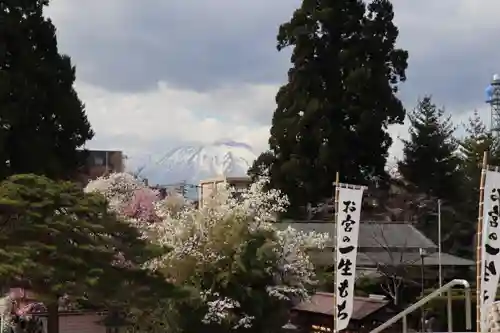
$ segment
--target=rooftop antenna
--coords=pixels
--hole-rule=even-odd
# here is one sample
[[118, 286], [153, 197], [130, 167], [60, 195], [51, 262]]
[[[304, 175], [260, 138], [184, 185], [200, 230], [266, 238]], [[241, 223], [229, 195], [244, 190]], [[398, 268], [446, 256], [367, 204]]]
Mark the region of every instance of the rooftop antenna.
[[486, 102], [490, 105], [491, 109], [490, 114], [491, 119], [490, 120], [490, 132], [496, 137], [498, 137], [500, 133], [500, 74], [495, 74], [490, 84], [486, 89]]

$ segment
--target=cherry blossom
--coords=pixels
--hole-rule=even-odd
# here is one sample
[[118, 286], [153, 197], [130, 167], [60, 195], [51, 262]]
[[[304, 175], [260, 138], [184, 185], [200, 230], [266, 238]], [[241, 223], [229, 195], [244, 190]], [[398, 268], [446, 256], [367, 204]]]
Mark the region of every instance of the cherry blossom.
[[120, 174], [114, 174], [90, 183], [86, 190], [100, 192], [112, 203], [110, 207], [132, 221], [139, 219], [156, 221], [153, 223], [143, 223], [141, 226], [150, 241], [172, 249], [167, 254], [148, 263], [147, 268], [162, 272], [168, 280], [180, 285], [188, 285], [199, 288], [199, 298], [207, 310], [205, 316], [201, 319], [203, 323], [230, 325], [234, 328], [251, 326], [255, 318], [227, 291], [203, 280], [194, 283], [196, 278], [200, 278], [209, 272], [225, 270], [229, 261], [234, 260], [245, 251], [250, 240], [265, 231], [268, 236], [274, 259], [265, 261], [265, 273], [270, 275], [273, 282], [263, 290], [272, 299], [290, 302], [295, 302], [308, 298], [311, 286], [316, 283], [314, 269], [308, 254], [309, 250], [324, 247], [328, 238], [326, 234], [300, 232], [290, 227], [284, 229], [279, 227], [277, 219], [280, 213], [284, 212], [288, 204], [287, 198], [277, 189], [266, 190], [269, 180], [265, 175], [252, 184], [248, 189], [235, 196], [236, 191], [228, 186], [222, 188], [212, 197], [205, 199], [202, 208], [191, 207], [182, 197], [175, 195], [167, 196], [163, 201], [147, 192], [147, 188], [133, 177]]
[[123, 217], [130, 222], [139, 226], [144, 222], [149, 223], [158, 221], [155, 206], [159, 199], [159, 192], [148, 187], [138, 179], [127, 173], [114, 173], [107, 176], [100, 177], [95, 180], [90, 181], [83, 191], [88, 192], [96, 192], [102, 194], [108, 201], [110, 209]]
[[100, 177], [95, 180], [90, 181], [85, 188], [85, 192], [97, 192], [102, 194], [109, 200], [110, 208], [120, 212], [124, 205], [132, 200], [134, 193], [136, 190], [145, 188], [144, 184], [142, 183], [132, 175], [127, 173], [113, 173], [107, 176]]
[[129, 218], [134, 219], [138, 221], [145, 222], [154, 222], [158, 221], [159, 217], [156, 213], [156, 208], [155, 204], [159, 199], [158, 193], [150, 189], [144, 188], [140, 188], [135, 190], [134, 190], [132, 198], [127, 202], [123, 205], [122, 210], [123, 215]]

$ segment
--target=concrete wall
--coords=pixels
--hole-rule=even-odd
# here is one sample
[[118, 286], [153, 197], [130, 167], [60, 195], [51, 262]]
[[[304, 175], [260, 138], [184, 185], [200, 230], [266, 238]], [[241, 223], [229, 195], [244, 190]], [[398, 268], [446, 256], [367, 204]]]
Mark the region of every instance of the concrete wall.
[[96, 323], [103, 318], [97, 314], [93, 314], [69, 314], [68, 315], [62, 314], [59, 319], [60, 327], [60, 333], [106, 333], [106, 329], [103, 325]]

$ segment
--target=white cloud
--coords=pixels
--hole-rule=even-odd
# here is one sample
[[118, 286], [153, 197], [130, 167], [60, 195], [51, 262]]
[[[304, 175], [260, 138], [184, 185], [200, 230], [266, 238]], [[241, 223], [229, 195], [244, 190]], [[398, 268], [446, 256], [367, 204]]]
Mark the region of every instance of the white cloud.
[[[96, 137], [88, 146], [92, 148], [111, 148], [124, 150], [126, 154], [132, 157], [158, 153], [165, 153], [174, 145], [188, 142], [211, 143], [217, 140], [229, 138], [250, 144], [258, 153], [266, 149], [269, 132], [269, 125], [275, 105], [274, 96], [279, 86], [265, 85], [245, 85], [237, 87], [231, 87], [204, 93], [173, 88], [164, 83], [159, 83], [156, 89], [148, 92], [128, 93], [112, 92], [80, 82], [77, 89], [86, 106], [88, 117], [96, 132]], [[403, 125], [392, 125], [389, 130], [393, 138], [394, 142], [389, 152], [391, 161], [400, 158], [403, 146], [401, 139], [408, 139], [408, 121]], [[459, 127], [473, 114], [469, 111], [453, 117], [453, 122]], [[269, 121], [263, 124], [253, 121], [255, 112], [267, 113]], [[488, 109], [483, 107], [480, 113], [487, 115]], [[461, 128], [456, 133], [461, 136]], [[487, 123], [489, 117], [483, 117]]]
[[[189, 142], [209, 143], [219, 139], [229, 138], [248, 143], [258, 151], [266, 149], [270, 122], [275, 106], [274, 97], [279, 84], [241, 83], [259, 81], [244, 71], [259, 73], [282, 67], [274, 64], [283, 60], [283, 79], [286, 74], [288, 56], [275, 56], [274, 45], [278, 25], [290, 16], [294, 7], [299, 5], [300, 0], [252, 1], [213, 0], [206, 3], [188, 0], [159, 1], [97, 0], [53, 0], [47, 13], [52, 17], [57, 28], [61, 50], [70, 54], [77, 67], [78, 84], [77, 89], [86, 106], [89, 118], [96, 132], [96, 137], [88, 146], [94, 148], [111, 148], [124, 150], [127, 154], [137, 156], [169, 150], [172, 146]], [[500, 10], [500, 2], [496, 0], [435, 0], [405, 1], [394, 1], [396, 23], [401, 31], [399, 45], [410, 50], [409, 82], [403, 85], [408, 109], [412, 108], [419, 94], [433, 93], [436, 101], [452, 106], [458, 99], [459, 109], [450, 110], [458, 114], [454, 120], [457, 126], [468, 119], [470, 105], [482, 106], [482, 76], [486, 81], [496, 65], [492, 50], [499, 47], [488, 36], [500, 28], [496, 13]], [[180, 76], [209, 81], [223, 73], [223, 80], [236, 76], [225, 87], [199, 92], [189, 88], [181, 89], [172, 85]], [[124, 81], [123, 86], [132, 86], [141, 79], [153, 82], [161, 81], [149, 91], [123, 92], [104, 88], [106, 75]], [[402, 145], [398, 137], [407, 137], [407, 124], [389, 128], [394, 140], [390, 153], [393, 158], [400, 156]], [[461, 95], [467, 96], [467, 106], [462, 105]], [[477, 95], [463, 93], [477, 89]], [[450, 71], [439, 71], [450, 67]]]
[[[76, 87], [80, 97], [86, 105], [88, 117], [96, 133], [95, 139], [89, 143], [89, 147], [103, 146], [120, 148], [131, 154], [149, 151], [154, 152], [172, 148], [172, 144], [181, 144], [187, 142], [208, 143], [227, 138], [250, 144], [258, 152], [266, 148], [269, 129], [268, 125], [274, 109], [274, 97], [277, 87], [268, 85], [247, 85], [226, 88], [204, 93], [173, 88], [162, 82], [158, 84], [156, 89], [146, 92], [129, 93], [113, 92], [81, 82]], [[253, 121], [254, 112], [267, 113], [269, 121], [263, 124]], [[115, 147], [121, 143], [108, 142], [109, 138], [115, 138], [127, 146]]]

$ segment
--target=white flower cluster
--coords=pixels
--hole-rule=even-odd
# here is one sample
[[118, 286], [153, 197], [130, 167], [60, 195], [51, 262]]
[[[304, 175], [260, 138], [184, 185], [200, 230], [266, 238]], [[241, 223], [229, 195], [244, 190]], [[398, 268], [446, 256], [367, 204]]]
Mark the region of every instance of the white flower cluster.
[[[326, 234], [300, 232], [290, 227], [281, 231], [275, 223], [278, 215], [285, 210], [289, 200], [278, 190], [272, 189], [267, 190], [268, 178], [263, 177], [235, 197], [235, 190], [228, 187], [220, 188], [212, 198], [205, 199], [202, 208], [196, 208], [186, 204], [181, 196], [168, 196], [163, 200], [155, 203], [156, 215], [159, 221], [142, 226], [152, 242], [167, 246], [172, 250], [168, 254], [149, 263], [148, 268], [164, 272], [169, 280], [179, 284], [188, 283], [200, 272], [207, 272], [217, 268], [224, 271], [228, 261], [243, 252], [249, 237], [256, 232], [265, 231], [273, 235], [273, 250], [278, 260], [269, 260], [266, 273], [274, 277], [274, 283], [265, 288], [269, 296], [280, 300], [295, 301], [307, 298], [309, 287], [315, 283], [314, 269], [307, 253], [310, 249], [323, 247], [328, 239]], [[221, 290], [207, 290], [200, 296], [207, 306], [208, 310], [203, 322], [219, 323], [228, 319], [234, 327], [249, 327], [254, 318], [245, 314], [239, 303]], [[86, 191], [100, 191], [113, 203], [118, 203], [118, 207], [131, 197], [131, 193], [144, 185], [132, 177], [121, 174], [116, 174], [90, 183]]]
[[[266, 187], [269, 183], [269, 177], [264, 175], [255, 182], [251, 184], [248, 190], [241, 192], [241, 196], [237, 199], [230, 195], [229, 194], [228, 206], [234, 210], [242, 210], [239, 212], [252, 218], [253, 225], [250, 227], [261, 228], [270, 227], [265, 223], [275, 222], [278, 214], [284, 212], [289, 203], [287, 198], [279, 190], [273, 189], [266, 189]], [[234, 193], [235, 189], [229, 189], [230, 194]], [[227, 196], [221, 199], [225, 200], [227, 198]]]
[[[239, 302], [228, 297], [221, 298], [219, 293], [208, 290], [200, 293], [201, 299], [206, 302], [208, 308], [207, 312], [202, 320], [203, 323], [208, 324], [214, 324], [212, 323], [222, 324], [226, 321], [228, 321], [229, 317], [234, 309], [240, 309], [240, 305]], [[232, 329], [245, 328], [250, 328], [252, 323], [255, 318], [246, 314], [242, 314], [234, 324]]]
[[88, 192], [98, 192], [105, 196], [109, 203], [109, 207], [116, 212], [120, 212], [124, 205], [132, 200], [134, 195], [135, 191], [144, 188], [144, 185], [132, 175], [128, 173], [113, 173], [108, 176], [100, 177], [95, 180], [89, 182], [83, 191]]
[[279, 274], [276, 275], [276, 285], [272, 286], [268, 286], [268, 292], [272, 295], [281, 299], [287, 300], [300, 299], [305, 299], [309, 296], [307, 292], [308, 287], [315, 284], [315, 273], [314, 268], [310, 260], [307, 250], [322, 249], [324, 248], [329, 239], [329, 235], [321, 233], [312, 232], [306, 233], [289, 227], [284, 230], [275, 231], [278, 237], [279, 246], [274, 249], [278, 252], [279, 264], [276, 266]]
[[11, 297], [7, 296], [0, 298], [0, 314], [2, 321], [2, 327], [0, 327], [0, 333], [6, 333], [10, 331], [13, 326], [12, 309], [12, 304], [13, 302]]

